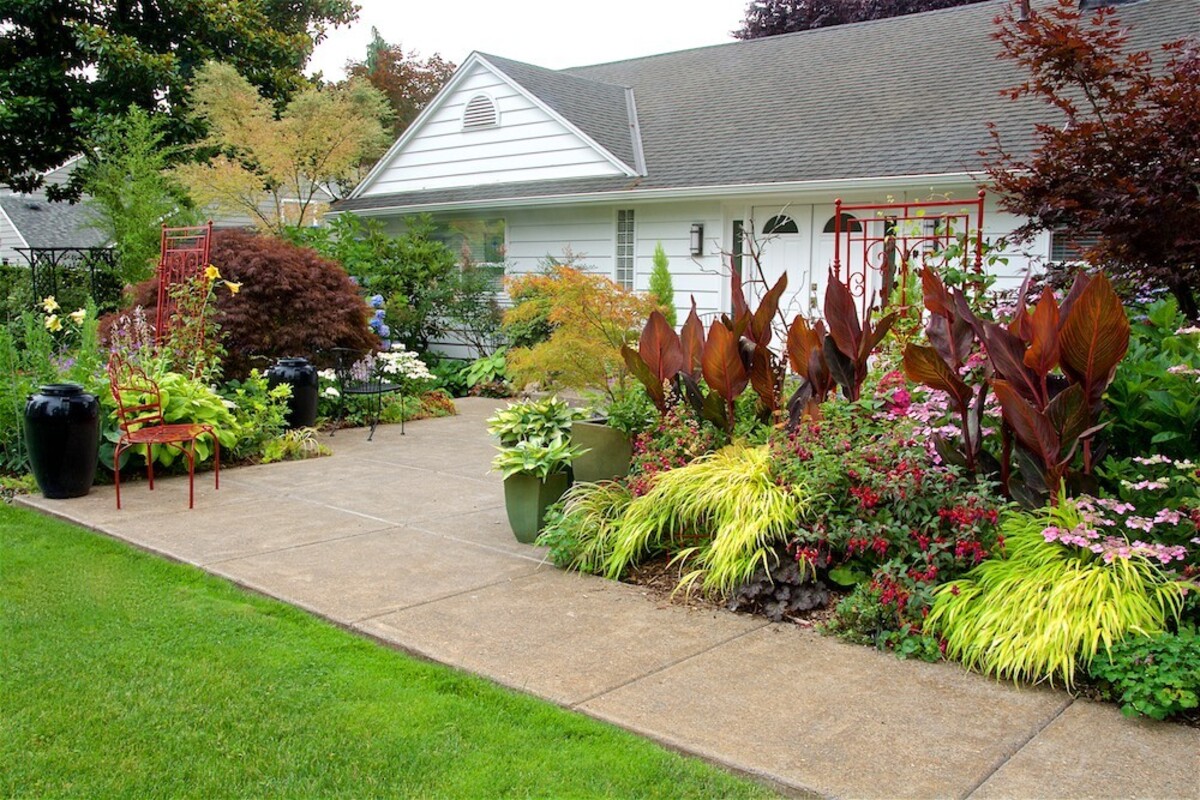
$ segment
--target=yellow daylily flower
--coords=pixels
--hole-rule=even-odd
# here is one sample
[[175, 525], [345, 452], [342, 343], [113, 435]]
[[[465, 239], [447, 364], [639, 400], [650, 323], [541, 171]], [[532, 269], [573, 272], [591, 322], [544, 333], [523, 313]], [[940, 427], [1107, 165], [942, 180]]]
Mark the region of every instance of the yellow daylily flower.
[[59, 305], [56, 300], [55, 296], [51, 295], [46, 297], [42, 302], [42, 307], [47, 314], [53, 313], [59, 309]]
[[69, 314], [69, 316], [76, 325], [81, 325], [86, 318], [87, 314], [87, 310], [81, 308]]
[[227, 280], [223, 282], [231, 294], [236, 294], [240, 291], [242, 284], [239, 282], [232, 282]]
[[51, 314], [45, 319], [44, 324], [46, 329], [52, 332], [56, 332], [62, 330], [62, 323], [58, 316], [54, 314]]
[[220, 274], [218, 268], [211, 264], [205, 268], [204, 274], [207, 280], [212, 281], [220, 278]]

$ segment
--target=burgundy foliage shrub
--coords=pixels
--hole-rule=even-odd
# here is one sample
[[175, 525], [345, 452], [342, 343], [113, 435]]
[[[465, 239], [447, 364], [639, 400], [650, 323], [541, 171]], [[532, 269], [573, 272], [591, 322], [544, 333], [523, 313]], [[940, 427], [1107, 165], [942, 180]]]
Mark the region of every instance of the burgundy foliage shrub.
[[[344, 270], [335, 262], [320, 257], [316, 252], [269, 236], [240, 231], [215, 231], [210, 259], [225, 280], [242, 284], [240, 291], [234, 295], [219, 285], [214, 297], [226, 355], [224, 363], [225, 378], [243, 378], [252, 367], [264, 367], [277, 357], [298, 356], [322, 361], [320, 353], [336, 346], [364, 351], [379, 348], [379, 339], [366, 327], [370, 309]], [[156, 279], [139, 284], [133, 291], [133, 305], [143, 305], [153, 320], [157, 294]]]

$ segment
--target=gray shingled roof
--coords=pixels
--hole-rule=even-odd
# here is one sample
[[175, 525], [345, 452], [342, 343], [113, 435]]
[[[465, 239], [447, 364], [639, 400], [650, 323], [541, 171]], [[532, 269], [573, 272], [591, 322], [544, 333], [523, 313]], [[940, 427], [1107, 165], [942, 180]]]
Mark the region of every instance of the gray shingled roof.
[[601, 82], [492, 55], [480, 54], [491, 64], [502, 71], [553, 109], [634, 170], [638, 169], [631, 130], [632, 126], [629, 114], [629, 90], [624, 86]]
[[[517, 80], [548, 81], [547, 75], [570, 76], [616, 87], [629, 86], [634, 92], [647, 174], [634, 184], [641, 190], [971, 172], [981, 170], [979, 150], [989, 145], [986, 121], [995, 121], [1007, 147], [1019, 151], [1031, 146], [1034, 123], [1053, 121], [1055, 112], [1034, 100], [1010, 101], [1000, 93], [1023, 79], [1016, 65], [997, 57], [993, 20], [1006, 0], [987, 2], [886, 20], [853, 24], [552, 72], [530, 67], [522, 72], [514, 62], [486, 57]], [[339, 203], [339, 210], [347, 210], [610, 191], [631, 188], [632, 180], [610, 178], [462, 188], [357, 198]], [[1142, 48], [1200, 33], [1200, 0], [1145, 0], [1119, 8], [1120, 17], [1132, 27], [1132, 46]], [[549, 92], [543, 99], [553, 105], [560, 97]], [[593, 122], [585, 118], [578, 126], [587, 131]]]
[[92, 226], [93, 214], [85, 205], [62, 202], [49, 202], [41, 195], [9, 195], [0, 197], [0, 205], [30, 247], [98, 247], [108, 244], [107, 237]]

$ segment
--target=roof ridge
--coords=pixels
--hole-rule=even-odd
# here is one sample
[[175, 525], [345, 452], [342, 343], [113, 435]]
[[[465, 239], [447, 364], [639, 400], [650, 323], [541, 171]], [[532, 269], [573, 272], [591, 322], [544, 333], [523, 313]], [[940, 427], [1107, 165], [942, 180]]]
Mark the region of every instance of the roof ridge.
[[951, 13], [960, 13], [990, 4], [998, 4], [1007, 0], [982, 0], [966, 5], [935, 9], [879, 19], [865, 20], [748, 39], [737, 39], [706, 45], [700, 45], [665, 52], [595, 63], [585, 64], [562, 68], [559, 72], [575, 75], [575, 71], [655, 59], [704, 50], [744, 45], [749, 46], [766, 44], [808, 35], [835, 35], [846, 30], [891, 23], [901, 19]]
[[594, 84], [600, 86], [618, 89], [627, 89], [632, 88], [626, 84], [619, 84], [575, 74], [568, 70], [576, 68], [560, 69], [555, 69], [499, 55], [476, 51], [477, 55], [490, 62], [494, 60], [505, 61], [558, 76], [565, 77]]

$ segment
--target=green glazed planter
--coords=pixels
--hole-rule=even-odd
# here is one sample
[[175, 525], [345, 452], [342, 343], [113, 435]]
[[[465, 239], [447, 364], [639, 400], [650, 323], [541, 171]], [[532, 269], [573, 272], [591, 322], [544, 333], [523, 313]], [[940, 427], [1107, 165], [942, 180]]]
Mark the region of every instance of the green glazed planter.
[[632, 447], [630, 439], [622, 432], [609, 426], [603, 418], [573, 422], [570, 435], [571, 443], [588, 450], [572, 462], [575, 480], [582, 482], [595, 482], [620, 478], [627, 476], [631, 467]]
[[532, 544], [536, 539], [543, 525], [546, 508], [558, 500], [566, 491], [571, 483], [567, 472], [560, 472], [549, 476], [544, 480], [526, 474], [516, 474], [504, 479], [504, 486], [507, 514], [511, 528], [517, 540], [523, 543]]

